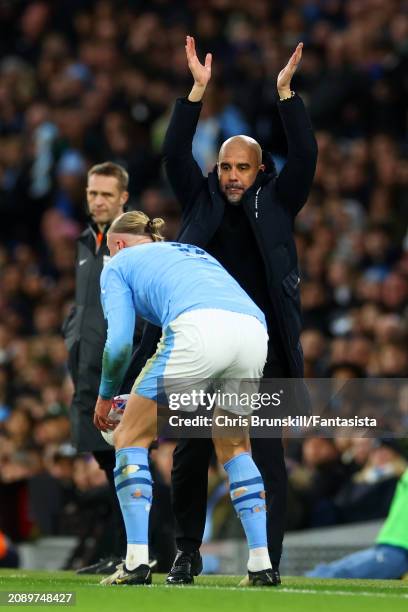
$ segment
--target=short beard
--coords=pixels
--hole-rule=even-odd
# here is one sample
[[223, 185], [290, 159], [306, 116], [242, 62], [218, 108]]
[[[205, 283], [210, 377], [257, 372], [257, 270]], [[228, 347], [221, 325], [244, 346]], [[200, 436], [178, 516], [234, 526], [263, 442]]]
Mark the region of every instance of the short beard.
[[240, 193], [242, 194], [233, 195], [229, 195], [227, 190], [224, 193], [225, 197], [230, 204], [235, 205], [239, 205], [241, 202], [244, 192]]

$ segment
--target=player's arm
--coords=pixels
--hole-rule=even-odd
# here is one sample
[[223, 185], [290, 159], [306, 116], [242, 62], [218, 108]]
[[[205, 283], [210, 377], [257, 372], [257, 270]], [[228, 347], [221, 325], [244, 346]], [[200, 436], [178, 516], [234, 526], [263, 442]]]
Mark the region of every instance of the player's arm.
[[303, 43], [299, 43], [288, 63], [278, 75], [277, 86], [280, 101], [278, 105], [281, 118], [286, 135], [288, 147], [288, 154], [287, 161], [280, 173], [276, 183], [277, 191], [281, 201], [292, 209], [294, 216], [302, 207], [308, 198], [315, 172], [317, 157], [317, 145], [312, 126], [304, 105], [300, 97], [291, 93], [291, 80], [301, 60]]
[[202, 106], [201, 101], [211, 76], [212, 55], [207, 53], [204, 65], [200, 63], [196, 54], [194, 38], [187, 36], [185, 48], [188, 65], [194, 79], [194, 83], [190, 93], [187, 98], [180, 98], [176, 102], [166, 134], [163, 146], [163, 153], [164, 163], [169, 181], [181, 206], [185, 209], [192, 205], [198, 192], [202, 186], [204, 179], [202, 172], [192, 154], [192, 144]]
[[108, 420], [107, 416], [110, 410], [112, 398], [116, 395], [119, 390], [131, 359], [133, 343], [133, 336], [136, 316], [130, 288], [115, 268], [108, 265], [103, 271], [101, 277], [101, 299], [107, 324], [107, 337], [104, 350], [102, 364], [102, 371], [98, 398], [95, 409], [94, 423], [100, 429], [105, 430], [113, 427], [113, 423]]

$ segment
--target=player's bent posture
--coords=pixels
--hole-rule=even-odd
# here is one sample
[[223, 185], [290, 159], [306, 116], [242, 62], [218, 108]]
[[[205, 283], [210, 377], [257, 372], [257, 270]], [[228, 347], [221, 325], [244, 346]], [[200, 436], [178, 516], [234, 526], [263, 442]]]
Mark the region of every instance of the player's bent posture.
[[[108, 326], [99, 396], [96, 404], [94, 422], [99, 429], [106, 431], [114, 426], [108, 416], [112, 400], [118, 389], [131, 357], [133, 329], [137, 315], [163, 328], [163, 334], [155, 354], [148, 362], [136, 380], [122, 419], [114, 433], [116, 456], [115, 484], [126, 527], [128, 545], [125, 564], [119, 568], [112, 584], [150, 584], [151, 572], [148, 563], [148, 522], [152, 493], [152, 484], [148, 461], [148, 448], [157, 433], [157, 380], [163, 377], [171, 379], [260, 379], [266, 359], [268, 339], [264, 315], [238, 284], [215, 259], [202, 250], [189, 245], [162, 242], [160, 231], [163, 220], [150, 220], [144, 213], [133, 211], [124, 214], [111, 225], [108, 235], [108, 247], [113, 258], [105, 267], [101, 277], [101, 298]], [[248, 451], [249, 443], [246, 431], [234, 429], [233, 437], [219, 437], [213, 440], [218, 459], [223, 464], [228, 476], [232, 501], [243, 525], [249, 548], [248, 572], [250, 584], [273, 586], [271, 567], [267, 546], [265, 498], [263, 480]]]

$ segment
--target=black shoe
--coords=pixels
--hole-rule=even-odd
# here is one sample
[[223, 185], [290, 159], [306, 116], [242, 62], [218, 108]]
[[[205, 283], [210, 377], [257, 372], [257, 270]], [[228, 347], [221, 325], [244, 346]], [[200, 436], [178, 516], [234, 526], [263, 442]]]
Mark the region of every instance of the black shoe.
[[119, 557], [111, 557], [102, 559], [96, 563], [79, 569], [75, 572], [78, 574], [92, 574], [96, 575], [101, 574], [111, 574], [115, 569], [117, 565], [121, 563], [122, 559]]
[[178, 550], [175, 560], [166, 580], [166, 584], [180, 585], [187, 584], [194, 584], [194, 577], [200, 574], [203, 568], [202, 559], [199, 551], [196, 551], [189, 553]]
[[239, 583], [239, 586], [248, 586], [269, 587], [273, 587], [278, 586], [281, 582], [279, 570], [269, 568], [269, 569], [259, 571], [255, 572], [248, 571], [248, 575]]
[[150, 566], [143, 564], [132, 570], [127, 569], [124, 563], [118, 564], [117, 570], [114, 575], [102, 580], [100, 584], [121, 585], [150, 585], [152, 582], [152, 574]]
[[281, 578], [279, 568], [275, 568], [273, 567], [272, 569], [272, 573], [274, 582], [274, 586], [278, 586], [281, 585]]

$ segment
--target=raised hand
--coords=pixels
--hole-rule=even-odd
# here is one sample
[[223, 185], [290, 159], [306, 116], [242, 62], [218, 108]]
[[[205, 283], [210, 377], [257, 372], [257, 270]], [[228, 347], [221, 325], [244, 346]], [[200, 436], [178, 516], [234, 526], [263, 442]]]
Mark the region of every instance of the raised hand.
[[206, 55], [204, 65], [199, 61], [196, 52], [195, 45], [195, 41], [193, 37], [187, 35], [185, 48], [188, 65], [194, 79], [194, 87], [188, 99], [192, 99], [191, 96], [193, 93], [193, 98], [201, 99], [205, 89], [211, 77], [212, 53], [207, 53]]
[[291, 80], [300, 62], [302, 55], [303, 44], [301, 41], [297, 46], [294, 52], [289, 60], [287, 64], [280, 72], [277, 79], [277, 87], [279, 94], [280, 98], [288, 97], [290, 96], [291, 86]]

